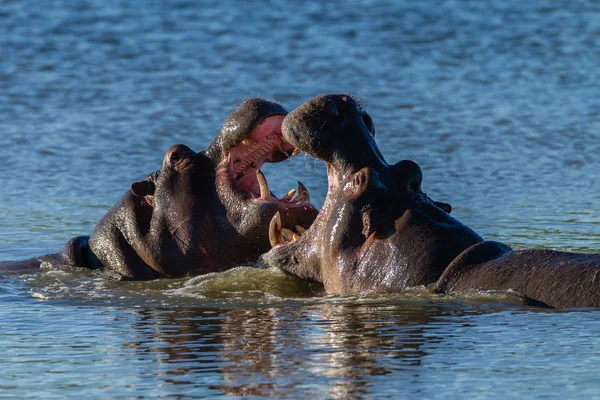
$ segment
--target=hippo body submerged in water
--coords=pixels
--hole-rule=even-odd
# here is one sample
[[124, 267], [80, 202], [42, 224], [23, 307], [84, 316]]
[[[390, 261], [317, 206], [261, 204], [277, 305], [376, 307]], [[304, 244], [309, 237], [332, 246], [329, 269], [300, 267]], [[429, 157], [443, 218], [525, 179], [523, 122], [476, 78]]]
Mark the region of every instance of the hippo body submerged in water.
[[303, 278], [322, 282], [329, 294], [344, 294], [368, 291], [399, 291], [415, 285], [432, 285], [434, 293], [450, 293], [473, 290], [513, 291], [538, 304], [560, 307], [600, 306], [600, 254], [582, 254], [545, 250], [514, 250], [501, 243], [484, 241], [479, 235], [446, 213], [445, 207], [430, 200], [420, 189], [422, 177], [420, 169], [414, 162], [403, 161], [391, 166], [386, 163], [373, 138], [374, 128], [370, 117], [352, 97], [345, 95], [326, 95], [311, 99], [286, 117], [282, 127], [283, 136], [292, 145], [326, 162], [328, 174], [328, 193], [322, 210], [313, 224], [299, 239], [289, 242], [283, 239], [277, 215], [270, 224], [270, 236], [273, 247], [263, 258], [267, 263]]
[[600, 307], [600, 254], [577, 253], [549, 250], [513, 250], [502, 242], [486, 241], [470, 248], [459, 255], [444, 272], [433, 288], [434, 293], [458, 293], [470, 290], [512, 291], [523, 295], [539, 304], [560, 308], [579, 307]]
[[[279, 104], [261, 99], [250, 99], [241, 104], [226, 120], [219, 134], [205, 152], [196, 153], [184, 145], [173, 145], [166, 153], [160, 170], [148, 176], [146, 180], [134, 183], [117, 204], [103, 217], [89, 237], [77, 237], [68, 242], [60, 257], [62, 263], [94, 269], [104, 268], [120, 279], [151, 279], [163, 277], [176, 277], [225, 270], [245, 262], [253, 261], [270, 248], [267, 227], [275, 212], [280, 214], [286, 227], [300, 226], [308, 228], [318, 213], [310, 203], [308, 193], [301, 183], [296, 198], [291, 192], [279, 199], [270, 192], [267, 181], [260, 169], [265, 162], [279, 162], [288, 158], [295, 148], [281, 139], [281, 124], [287, 111]], [[57, 261], [56, 254], [49, 259]]]

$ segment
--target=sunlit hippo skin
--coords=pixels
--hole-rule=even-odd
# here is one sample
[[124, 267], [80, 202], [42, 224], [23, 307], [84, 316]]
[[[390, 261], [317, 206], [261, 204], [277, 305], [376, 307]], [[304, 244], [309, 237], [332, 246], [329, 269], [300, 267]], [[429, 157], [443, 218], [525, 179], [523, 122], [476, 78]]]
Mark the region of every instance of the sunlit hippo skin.
[[245, 101], [230, 114], [216, 138], [204, 152], [197, 153], [183, 145], [175, 145], [166, 152], [161, 169], [150, 175], [144, 180], [133, 184], [118, 203], [99, 222], [89, 238], [84, 236], [71, 239], [59, 257], [67, 264], [95, 269], [104, 268], [116, 278], [141, 280], [199, 274], [225, 270], [247, 262], [255, 261], [270, 248], [267, 226], [276, 212], [281, 216], [284, 226], [291, 228], [298, 226], [308, 228], [319, 212], [311, 205], [308, 190], [300, 182], [297, 197], [294, 190], [279, 199], [269, 190], [267, 181], [260, 169], [265, 162], [281, 162], [292, 154], [294, 147], [282, 140], [281, 124], [287, 112], [280, 104], [261, 99], [250, 99]]
[[276, 214], [270, 225], [270, 237], [273, 248], [262, 257], [265, 262], [303, 278], [321, 282], [329, 294], [346, 294], [369, 291], [398, 291], [414, 286], [434, 283], [456, 256], [469, 247], [482, 241], [481, 237], [448, 214], [449, 205], [434, 202], [421, 190], [422, 174], [418, 165], [406, 159], [391, 166], [385, 161], [374, 140], [374, 127], [371, 118], [351, 96], [333, 94], [313, 98], [290, 113], [283, 122], [282, 132], [285, 139], [300, 150], [326, 162], [328, 177], [328, 191], [322, 209], [311, 227], [296, 240], [288, 242]]
[[326, 95], [312, 99], [287, 116], [282, 127], [283, 136], [294, 146], [327, 162], [329, 189], [322, 211], [308, 231], [295, 241], [286, 244], [275, 217], [270, 226], [273, 249], [262, 257], [267, 263], [304, 278], [323, 282], [327, 293], [340, 294], [370, 291], [394, 291], [417, 285], [428, 285], [435, 294], [455, 293], [473, 290], [513, 292], [530, 304], [561, 308], [576, 307], [600, 307], [600, 254], [584, 254], [546, 250], [514, 250], [502, 243], [482, 240], [477, 234], [442, 211], [447, 205], [432, 202], [420, 189], [422, 177], [419, 167], [410, 161], [402, 161], [389, 167], [374, 143], [372, 121], [353, 98], [343, 95]]

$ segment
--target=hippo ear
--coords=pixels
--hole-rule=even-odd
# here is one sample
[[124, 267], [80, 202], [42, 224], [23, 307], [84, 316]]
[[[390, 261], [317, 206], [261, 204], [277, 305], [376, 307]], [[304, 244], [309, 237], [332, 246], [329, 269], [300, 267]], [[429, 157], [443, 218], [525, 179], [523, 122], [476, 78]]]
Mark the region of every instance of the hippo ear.
[[440, 208], [447, 213], [450, 214], [452, 210], [452, 206], [450, 204], [442, 202], [439, 202], [435, 201], [434, 203], [436, 206]]
[[396, 182], [398, 182], [399, 186], [404, 187], [408, 190], [415, 192], [421, 192], [421, 185], [423, 177], [422, 172], [419, 166], [414, 162], [410, 160], [402, 160], [391, 167], [392, 172], [395, 176]]
[[137, 197], [142, 197], [150, 195], [154, 195], [155, 190], [155, 186], [153, 182], [148, 180], [143, 180], [145, 181], [136, 182], [131, 185], [131, 192]]
[[377, 172], [369, 167], [364, 167], [353, 175], [349, 183], [345, 185], [343, 190], [347, 197], [358, 201], [363, 204], [375, 201], [382, 197], [387, 192], [387, 188], [381, 181]]

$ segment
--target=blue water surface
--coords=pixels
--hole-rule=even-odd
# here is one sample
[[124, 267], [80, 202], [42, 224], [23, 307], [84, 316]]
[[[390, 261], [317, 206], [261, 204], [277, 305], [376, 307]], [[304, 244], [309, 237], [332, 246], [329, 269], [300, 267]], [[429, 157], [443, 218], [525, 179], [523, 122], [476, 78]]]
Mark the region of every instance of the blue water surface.
[[[377, 141], [389, 163], [412, 158], [424, 172], [423, 188], [432, 198], [453, 204], [453, 215], [488, 239], [502, 241], [516, 248], [547, 248], [591, 252], [600, 252], [600, 3], [587, 0], [302, 1], [245, 1], [4, 0], [0, 10], [0, 261], [23, 259], [60, 250], [69, 238], [88, 233], [131, 184], [159, 167], [167, 147], [182, 142], [199, 151], [209, 143], [232, 108], [250, 96], [276, 99], [291, 109], [320, 92], [350, 92], [362, 98], [375, 123]], [[272, 271], [251, 271], [241, 268], [228, 275], [144, 283], [111, 282], [94, 273], [44, 269], [35, 273], [0, 273], [0, 398], [209, 398], [218, 396], [296, 398], [600, 398], [597, 368], [600, 363], [600, 315], [597, 310], [543, 310], [521, 304], [518, 298], [485, 294], [435, 298], [420, 288], [399, 295], [342, 297], [316, 295]], [[308, 157], [301, 156], [263, 169], [275, 194], [283, 194], [300, 179], [320, 205], [327, 189], [324, 165]]]

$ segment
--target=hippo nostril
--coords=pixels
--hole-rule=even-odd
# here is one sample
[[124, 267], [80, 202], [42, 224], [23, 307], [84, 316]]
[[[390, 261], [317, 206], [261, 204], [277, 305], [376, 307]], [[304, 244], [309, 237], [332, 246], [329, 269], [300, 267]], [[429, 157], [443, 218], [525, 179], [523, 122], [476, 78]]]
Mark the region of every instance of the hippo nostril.
[[355, 100], [352, 96], [346, 95], [341, 95], [339, 98], [340, 101], [339, 106], [340, 107], [344, 110], [350, 112], [355, 112], [356, 110], [360, 110], [360, 108]]
[[185, 145], [179, 144], [170, 147], [167, 151], [165, 155], [165, 161], [172, 164], [183, 158], [190, 157], [196, 154], [195, 152]]

